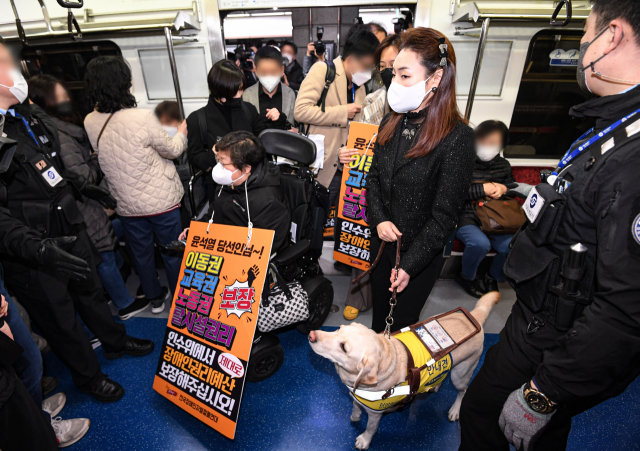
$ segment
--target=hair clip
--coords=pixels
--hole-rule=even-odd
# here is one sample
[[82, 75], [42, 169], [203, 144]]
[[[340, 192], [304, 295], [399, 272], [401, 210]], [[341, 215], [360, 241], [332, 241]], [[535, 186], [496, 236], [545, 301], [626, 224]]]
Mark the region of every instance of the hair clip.
[[440, 38], [438, 39], [439, 45], [439, 55], [441, 59], [439, 66], [444, 67], [447, 65], [448, 50], [448, 46], [445, 42], [445, 38]]

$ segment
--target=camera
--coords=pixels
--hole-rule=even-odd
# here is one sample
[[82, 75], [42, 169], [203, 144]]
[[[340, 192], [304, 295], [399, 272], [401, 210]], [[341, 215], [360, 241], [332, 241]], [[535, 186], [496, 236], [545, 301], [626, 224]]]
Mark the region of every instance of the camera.
[[393, 23], [394, 27], [394, 33], [397, 34], [407, 29], [406, 22], [404, 17], [394, 17], [396, 18], [392, 18], [391, 22]]
[[248, 60], [253, 60], [254, 52], [245, 48], [244, 44], [240, 44], [235, 50], [236, 60], [240, 61], [240, 68], [244, 70], [252, 70], [254, 67], [253, 62]]
[[325, 45], [322, 41], [323, 33], [324, 35], [324, 30], [323, 26], [317, 26], [317, 31], [316, 35], [318, 40], [314, 43], [316, 56], [318, 57], [324, 53], [325, 53], [326, 49]]

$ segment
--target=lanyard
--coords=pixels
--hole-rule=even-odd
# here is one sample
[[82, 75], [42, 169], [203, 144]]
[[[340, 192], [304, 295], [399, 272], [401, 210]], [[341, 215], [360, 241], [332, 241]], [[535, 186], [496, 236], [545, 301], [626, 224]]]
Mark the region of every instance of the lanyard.
[[585, 138], [594, 131], [594, 127], [590, 129], [574, 142], [558, 164], [556, 170], [551, 174], [557, 175], [575, 158], [581, 154], [585, 150], [611, 133], [621, 125], [626, 122], [640, 112], [640, 108], [629, 115], [621, 119], [597, 134], [577, 148], [578, 149], [571, 150], [576, 144]]
[[351, 86], [352, 94], [352, 103], [355, 103], [355, 88], [353, 82], [352, 84], [352, 88]]

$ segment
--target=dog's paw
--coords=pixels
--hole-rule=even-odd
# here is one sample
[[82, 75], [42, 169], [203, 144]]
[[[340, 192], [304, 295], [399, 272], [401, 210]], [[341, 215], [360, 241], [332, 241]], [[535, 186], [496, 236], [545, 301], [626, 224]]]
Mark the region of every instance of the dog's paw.
[[448, 417], [449, 421], [454, 422], [458, 420], [459, 420], [460, 407], [460, 403], [455, 403], [450, 409], [448, 413]]
[[350, 417], [350, 421], [356, 423], [354, 422], [359, 422], [361, 419], [361, 413], [357, 415], [353, 414]]
[[364, 437], [364, 433], [362, 434], [356, 438], [355, 447], [357, 449], [363, 450], [369, 448], [370, 442], [371, 440]]

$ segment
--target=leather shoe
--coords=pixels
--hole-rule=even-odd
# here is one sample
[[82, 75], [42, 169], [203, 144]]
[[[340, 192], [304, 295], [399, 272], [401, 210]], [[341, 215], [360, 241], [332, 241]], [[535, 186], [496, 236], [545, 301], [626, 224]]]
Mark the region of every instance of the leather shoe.
[[150, 340], [136, 338], [132, 337], [128, 337], [127, 341], [123, 347], [119, 350], [114, 352], [106, 352], [104, 356], [108, 359], [116, 359], [121, 357], [126, 354], [131, 356], [138, 357], [146, 355], [152, 352], [154, 348], [154, 343]]
[[92, 385], [90, 388], [82, 389], [85, 393], [90, 394], [98, 400], [104, 403], [110, 403], [115, 402], [121, 399], [125, 392], [124, 388], [119, 384], [109, 378], [106, 376], [98, 382]]
[[496, 280], [488, 273], [486, 273], [484, 281], [485, 293], [492, 292], [492, 291], [499, 292], [498, 284]]
[[461, 273], [456, 275], [455, 280], [468, 294], [474, 297], [479, 298], [484, 294], [480, 285], [480, 281], [478, 279], [470, 280], [465, 276]]

